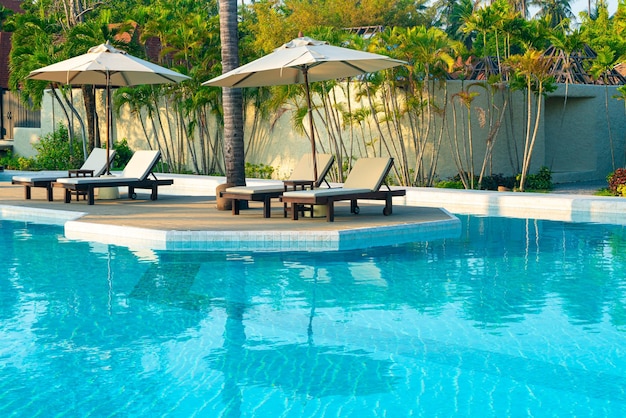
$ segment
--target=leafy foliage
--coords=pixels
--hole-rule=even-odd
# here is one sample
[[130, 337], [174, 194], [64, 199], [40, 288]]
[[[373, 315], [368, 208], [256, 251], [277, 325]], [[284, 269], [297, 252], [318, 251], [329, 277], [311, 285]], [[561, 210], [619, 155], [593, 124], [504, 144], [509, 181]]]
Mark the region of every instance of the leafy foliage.
[[[501, 174], [494, 174], [496, 175], [484, 176], [480, 185], [480, 190], [490, 190], [494, 191], [498, 190], [499, 186], [503, 186], [510, 189], [514, 188], [516, 184], [516, 179], [512, 176], [505, 176]], [[440, 188], [465, 189], [465, 187], [460, 175], [457, 175], [450, 179], [440, 181], [435, 184], [435, 187]], [[474, 180], [473, 184], [478, 185], [479, 176], [474, 176]], [[469, 177], [469, 172], [464, 175]]]
[[133, 151], [130, 148], [126, 139], [125, 138], [121, 140], [123, 141], [119, 141], [114, 144], [114, 148], [116, 152], [113, 164], [113, 168], [120, 168], [118, 169], [124, 168], [133, 155]]
[[61, 124], [56, 130], [41, 137], [39, 141], [33, 146], [38, 153], [34, 160], [34, 168], [44, 170], [65, 170], [80, 167], [84, 161], [81, 146], [79, 142], [69, 140], [69, 136], [67, 128]]
[[[529, 174], [526, 180], [526, 189], [535, 190], [541, 190], [545, 191], [553, 189], [551, 171], [548, 167], [544, 166], [535, 174]], [[518, 175], [518, 181], [521, 177], [521, 175]]]
[[250, 178], [271, 179], [272, 175], [275, 170], [274, 167], [267, 165], [263, 164], [259, 164], [245, 163], [245, 174], [246, 178]]
[[0, 157], [0, 166], [12, 170], [32, 170], [34, 167], [34, 160], [30, 158], [26, 158], [14, 155], [12, 151], [7, 151], [4, 155]]
[[612, 195], [617, 196], [626, 196], [624, 188], [626, 185], [626, 168], [618, 168], [607, 176], [608, 188]]

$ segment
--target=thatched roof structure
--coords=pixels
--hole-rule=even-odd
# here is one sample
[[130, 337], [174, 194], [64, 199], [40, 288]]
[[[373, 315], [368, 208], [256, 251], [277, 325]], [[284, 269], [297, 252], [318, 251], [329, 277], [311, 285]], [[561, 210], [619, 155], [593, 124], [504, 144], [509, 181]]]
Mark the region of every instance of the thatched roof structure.
[[[594, 50], [588, 46], [584, 46], [582, 50], [576, 51], [572, 53], [568, 56], [564, 51], [551, 46], [545, 51], [544, 56], [550, 56], [553, 60], [551, 68], [556, 82], [559, 83], [601, 85], [621, 85], [626, 84], [626, 66], [619, 65], [611, 69], [602, 77], [595, 79], [591, 76], [587, 70], [597, 56]], [[455, 73], [451, 74], [450, 79], [458, 79], [463, 78], [467, 80], [487, 80], [490, 76], [499, 74], [501, 66], [498, 65], [497, 57], [489, 57], [482, 59], [472, 57], [464, 63], [459, 62], [461, 70]]]

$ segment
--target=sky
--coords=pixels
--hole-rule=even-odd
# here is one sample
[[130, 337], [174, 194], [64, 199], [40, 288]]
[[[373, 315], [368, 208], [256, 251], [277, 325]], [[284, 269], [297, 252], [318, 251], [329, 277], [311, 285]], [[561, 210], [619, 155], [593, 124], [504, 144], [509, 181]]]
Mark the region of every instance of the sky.
[[[578, 21], [579, 20], [578, 16], [579, 12], [583, 11], [587, 11], [588, 5], [588, 0], [570, 0], [570, 6]], [[617, 8], [618, 0], [608, 0], [608, 7], [609, 15], [614, 14]], [[591, 0], [592, 7], [594, 8], [595, 0]]]

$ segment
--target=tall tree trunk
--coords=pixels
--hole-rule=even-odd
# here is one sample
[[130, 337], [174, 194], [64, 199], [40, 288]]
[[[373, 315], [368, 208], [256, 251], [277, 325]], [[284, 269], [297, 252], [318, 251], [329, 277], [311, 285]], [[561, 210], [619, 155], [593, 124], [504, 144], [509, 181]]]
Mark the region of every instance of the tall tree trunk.
[[[244, 143], [243, 122], [243, 96], [240, 88], [222, 88], [224, 123], [224, 152], [226, 183], [236, 185], [245, 185]], [[220, 0], [219, 7], [222, 67], [224, 73], [229, 71], [239, 66], [238, 43], [237, 0]]]
[[86, 111], [87, 129], [88, 135], [89, 151], [95, 147], [100, 147], [100, 139], [99, 134], [95, 128], [96, 124], [95, 117], [96, 102], [94, 88], [92, 85], [82, 85], [81, 88], [83, 96], [84, 103]]

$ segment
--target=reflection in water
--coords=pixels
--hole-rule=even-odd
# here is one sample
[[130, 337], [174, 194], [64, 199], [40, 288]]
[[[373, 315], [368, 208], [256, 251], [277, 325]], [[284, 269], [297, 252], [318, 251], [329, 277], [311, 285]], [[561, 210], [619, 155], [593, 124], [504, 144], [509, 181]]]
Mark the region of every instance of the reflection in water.
[[[558, 402], [564, 402], [580, 416], [599, 401], [604, 412], [626, 411], [626, 400], [621, 390], [626, 381], [614, 371], [626, 367], [622, 354], [626, 319], [626, 234], [623, 227], [588, 226], [542, 221], [465, 217], [463, 237], [375, 249], [327, 253], [259, 253], [157, 252], [139, 257], [125, 248], [110, 246], [98, 253], [86, 243], [59, 240], [60, 229], [1, 222], [0, 235], [5, 243], [0, 262], [0, 391], [20, 415], [37, 415], [36, 404], [49, 404], [49, 414], [80, 413], [147, 415], [147, 411], [184, 410], [185, 415], [243, 416], [253, 409], [268, 416], [280, 415], [287, 406], [295, 417], [319, 410], [405, 415], [412, 411], [427, 416], [467, 415], [453, 399], [475, 399], [472, 407], [498, 417], [516, 408], [532, 411], [560, 411]], [[72, 394], [55, 392], [54, 387], [74, 387]], [[77, 273], [74, 261], [79, 259], [86, 268]], [[505, 394], [496, 403], [485, 397]], [[0, 413], [9, 411], [0, 401]]]
[[257, 385], [269, 388], [280, 387], [285, 393], [297, 393], [306, 397], [320, 398], [339, 395], [351, 397], [368, 395], [383, 392], [391, 392], [397, 379], [391, 375], [392, 361], [377, 360], [371, 359], [365, 351], [346, 352], [345, 347], [320, 347], [308, 344], [296, 344], [274, 345], [264, 341], [255, 343], [261, 345], [261, 348], [255, 347], [238, 352], [236, 359], [229, 358], [229, 353], [214, 353], [208, 357], [211, 367], [224, 372], [226, 381], [231, 380], [243, 385]]
[[226, 416], [239, 416], [241, 397], [240, 385], [258, 385], [270, 388], [280, 387], [284, 391], [317, 398], [340, 395], [349, 396], [358, 396], [381, 392], [391, 392], [394, 379], [389, 372], [393, 362], [371, 359], [366, 351], [351, 351], [345, 347], [316, 346], [313, 342], [313, 318], [315, 306], [316, 273], [313, 278], [311, 304], [306, 343], [286, 344], [269, 340], [247, 340], [244, 323], [244, 313], [247, 305], [245, 272], [230, 267], [227, 272], [231, 281], [228, 286], [226, 305], [227, 317], [223, 350], [216, 350], [207, 357], [210, 367], [223, 372], [225, 381], [222, 395], [226, 405]]
[[234, 260], [227, 265], [226, 274], [227, 279], [225, 299], [226, 321], [224, 333], [222, 368], [224, 375], [224, 384], [222, 392], [222, 397], [225, 408], [224, 417], [241, 417], [243, 396], [239, 386], [241, 382], [236, 375], [242, 364], [242, 360], [245, 356], [246, 336], [244, 322], [244, 315], [247, 302], [245, 265], [239, 261]]

